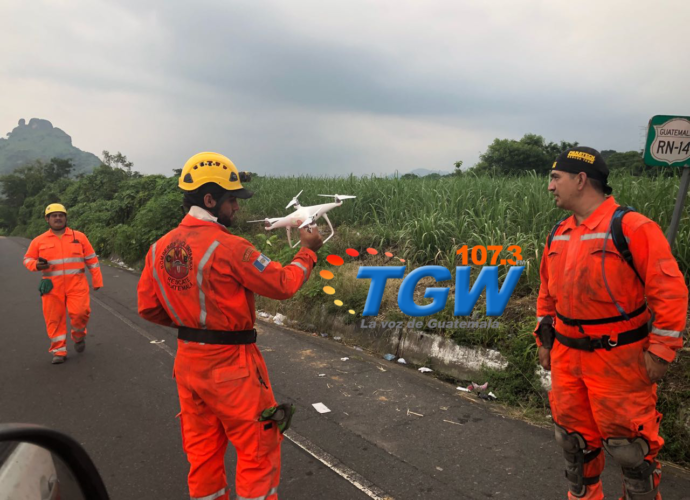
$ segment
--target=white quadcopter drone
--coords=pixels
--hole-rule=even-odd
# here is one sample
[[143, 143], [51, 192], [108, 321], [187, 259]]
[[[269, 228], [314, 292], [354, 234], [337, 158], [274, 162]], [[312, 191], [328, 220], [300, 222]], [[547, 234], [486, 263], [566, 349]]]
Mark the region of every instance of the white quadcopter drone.
[[[275, 218], [266, 218], [262, 220], [246, 221], [254, 224], [260, 222], [265, 224], [265, 230], [271, 230], [277, 228], [286, 228], [289, 246], [294, 249], [299, 243], [299, 241], [293, 245], [291, 239], [291, 228], [308, 228], [316, 224], [317, 219], [323, 217], [330, 227], [331, 233], [324, 241], [324, 244], [336, 233], [326, 213], [331, 210], [342, 205], [343, 200], [356, 198], [356, 196], [348, 195], [317, 195], [324, 197], [331, 197], [335, 199], [335, 203], [329, 203], [304, 207], [300, 205], [298, 198], [303, 191], [299, 191], [301, 192], [289, 202], [285, 209], [295, 206], [295, 211], [287, 216]], [[301, 224], [297, 223], [302, 220]]]

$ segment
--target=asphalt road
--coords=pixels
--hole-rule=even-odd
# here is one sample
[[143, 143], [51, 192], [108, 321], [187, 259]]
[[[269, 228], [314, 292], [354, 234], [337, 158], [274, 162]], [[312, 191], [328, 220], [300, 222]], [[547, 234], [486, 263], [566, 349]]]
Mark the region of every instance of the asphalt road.
[[[284, 444], [280, 496], [281, 500], [327, 498], [336, 500], [376, 498], [415, 499], [557, 499], [566, 497], [561, 454], [550, 431], [505, 417], [497, 404], [481, 402], [431, 377], [328, 340], [260, 323], [259, 344], [266, 359], [278, 402], [293, 402], [299, 408]], [[102, 265], [105, 287], [92, 295], [92, 311], [86, 352], [78, 356], [68, 340], [68, 362], [52, 366], [37, 288], [39, 274], [31, 274], [20, 264], [29, 240], [0, 237], [0, 329], [3, 347], [0, 365], [0, 422], [40, 423], [70, 434], [83, 444], [99, 469], [113, 499], [187, 499], [186, 478], [188, 467], [181, 445], [176, 388], [171, 376], [176, 339], [175, 331], [147, 323], [136, 314], [136, 274]], [[665, 500], [690, 499], [690, 475], [666, 466], [662, 491]], [[607, 499], [620, 497], [620, 471], [609, 461], [604, 477]], [[227, 459], [229, 479], [234, 476], [234, 457], [230, 446]], [[311, 404], [323, 402], [332, 412], [320, 415]]]

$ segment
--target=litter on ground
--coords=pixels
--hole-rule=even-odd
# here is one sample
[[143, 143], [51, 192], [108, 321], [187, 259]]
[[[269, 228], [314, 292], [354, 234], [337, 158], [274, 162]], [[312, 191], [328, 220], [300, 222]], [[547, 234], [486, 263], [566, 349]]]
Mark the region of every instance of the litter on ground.
[[321, 333], [321, 336], [325, 338], [328, 337], [328, 333]]
[[485, 391], [488, 387], [488, 382], [485, 383], [481, 385], [477, 384], [473, 381], [469, 387], [468, 385], [468, 389], [471, 391]]
[[461, 423], [448, 420], [443, 419], [445, 420], [442, 421], [456, 425], [464, 425]]
[[163, 343], [165, 342], [164, 338], [163, 340], [156, 340], [149, 342], [152, 344], [158, 344]]
[[397, 361], [398, 363], [403, 364], [407, 364], [404, 358], [399, 358]]
[[417, 370], [420, 371], [422, 373], [428, 373], [434, 371], [429, 368], [425, 367], [421, 367]]
[[327, 375], [324, 373], [322, 373], [317, 375], [320, 377], [324, 377]]
[[283, 325], [284, 323], [287, 319], [287, 317], [279, 313], [278, 313], [274, 316], [273, 320], [275, 324], [279, 325]]
[[460, 391], [467, 392], [471, 392], [470, 389], [463, 387], [457, 387], [456, 389]]
[[396, 356], [393, 354], [385, 354], [383, 357], [385, 360], [390, 361], [394, 360]]
[[322, 413], [327, 413], [331, 411], [328, 407], [323, 404], [324, 403], [318, 402], [320, 403], [315, 403], [311, 405], [316, 409], [317, 412], [324, 414]]
[[349, 360], [349, 357], [345, 357], [341, 358], [341, 361], [345, 361]]
[[425, 416], [424, 415], [417, 413], [413, 412], [408, 409], [407, 411], [407, 415], [413, 415], [421, 417]]
[[343, 338], [339, 336], [334, 336], [333, 339], [337, 341], [339, 341]]

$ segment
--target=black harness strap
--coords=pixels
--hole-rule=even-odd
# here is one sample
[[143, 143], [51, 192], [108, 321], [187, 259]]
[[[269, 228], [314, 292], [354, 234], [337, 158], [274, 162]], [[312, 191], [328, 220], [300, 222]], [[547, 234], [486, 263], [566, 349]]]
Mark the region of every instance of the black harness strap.
[[647, 324], [644, 324], [636, 329], [618, 334], [617, 342], [612, 342], [611, 337], [607, 335], [597, 338], [588, 337], [578, 338], [568, 337], [563, 335], [556, 331], [555, 336], [559, 342], [567, 347], [580, 350], [592, 352], [598, 349], [610, 350], [613, 348], [631, 344], [642, 340], [648, 336], [648, 329]]
[[645, 303], [639, 307], [630, 313], [629, 313], [627, 318], [621, 315], [619, 316], [596, 319], [572, 319], [564, 316], [557, 311], [556, 314], [559, 320], [563, 323], [569, 326], [578, 326], [576, 327], [591, 325], [610, 324], [633, 318], [643, 313], [647, 308], [647, 304]]
[[256, 343], [257, 335], [256, 329], [237, 331], [230, 331], [208, 330], [185, 327], [178, 327], [178, 339], [188, 341], [207, 344], [222, 345], [243, 345]]

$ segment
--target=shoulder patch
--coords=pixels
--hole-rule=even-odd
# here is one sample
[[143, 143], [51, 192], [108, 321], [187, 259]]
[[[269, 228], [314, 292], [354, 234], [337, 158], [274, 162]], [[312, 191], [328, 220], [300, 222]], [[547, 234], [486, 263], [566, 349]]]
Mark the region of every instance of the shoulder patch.
[[263, 272], [268, 264], [271, 262], [271, 259], [267, 257], [263, 254], [259, 254], [261, 255], [255, 260], [253, 264], [255, 268], [256, 268], [260, 271], [258, 272]]
[[245, 251], [242, 260], [244, 262], [248, 262], [251, 260], [251, 256], [255, 249], [251, 247], [248, 247]]

